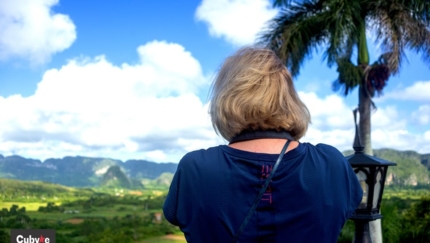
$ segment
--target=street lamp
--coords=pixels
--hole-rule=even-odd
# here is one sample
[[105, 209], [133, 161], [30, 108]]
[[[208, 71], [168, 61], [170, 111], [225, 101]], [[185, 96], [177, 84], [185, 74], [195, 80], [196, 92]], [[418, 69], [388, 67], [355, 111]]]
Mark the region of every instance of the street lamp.
[[355, 153], [346, 157], [354, 171], [361, 185], [363, 192], [362, 200], [352, 216], [349, 218], [355, 221], [355, 232], [354, 243], [370, 243], [372, 242], [369, 231], [369, 221], [371, 221], [382, 218], [380, 211], [380, 207], [388, 166], [397, 165], [395, 163], [372, 156], [368, 155], [364, 153], [364, 147], [361, 143], [356, 118], [356, 114], [357, 110], [354, 110], [355, 136], [353, 147]]

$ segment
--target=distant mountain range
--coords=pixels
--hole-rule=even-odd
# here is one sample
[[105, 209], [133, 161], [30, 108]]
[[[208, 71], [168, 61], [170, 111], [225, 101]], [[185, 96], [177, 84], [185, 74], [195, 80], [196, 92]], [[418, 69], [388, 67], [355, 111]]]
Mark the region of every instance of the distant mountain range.
[[[44, 181], [74, 187], [118, 186], [119, 187], [140, 187], [146, 181], [155, 182], [160, 185], [167, 185], [171, 182], [172, 174], [176, 172], [177, 163], [157, 163], [144, 160], [130, 160], [123, 162], [119, 160], [104, 158], [96, 158], [77, 156], [74, 157], [68, 156], [61, 159], [48, 159], [42, 162], [39, 160], [29, 159], [16, 155], [4, 157], [0, 154], [0, 178], [7, 178], [21, 180]], [[411, 185], [430, 184], [430, 154], [422, 154], [412, 151], [401, 151], [389, 149], [374, 150], [375, 156], [397, 163], [397, 166], [393, 166], [389, 167], [387, 181], [389, 184], [398, 185]], [[354, 151], [345, 151], [343, 155], [349, 155]]]
[[[135, 185], [135, 180], [139, 181], [144, 179], [154, 180], [160, 177], [165, 172], [173, 174], [176, 171], [177, 163], [157, 163], [144, 160], [130, 160], [123, 162], [119, 160], [104, 158], [95, 158], [78, 156], [74, 157], [68, 156], [61, 159], [48, 159], [42, 162], [39, 160], [29, 159], [16, 155], [4, 157], [0, 154], [0, 178], [6, 178], [22, 180], [41, 181], [49, 182], [74, 187], [93, 187], [103, 185], [111, 185], [109, 175], [116, 178], [121, 178], [121, 183], [127, 183], [124, 181], [129, 181], [130, 185]], [[126, 179], [120, 175], [119, 171], [121, 171], [126, 175]], [[106, 172], [112, 167], [110, 174]]]

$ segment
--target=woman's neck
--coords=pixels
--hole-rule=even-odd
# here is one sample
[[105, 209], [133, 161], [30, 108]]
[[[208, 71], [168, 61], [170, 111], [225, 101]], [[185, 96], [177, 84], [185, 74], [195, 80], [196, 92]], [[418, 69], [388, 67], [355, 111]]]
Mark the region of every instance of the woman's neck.
[[[282, 149], [282, 148], [287, 140], [286, 139], [270, 138], [263, 138], [259, 139], [256, 139], [237, 142], [229, 144], [229, 148], [230, 147], [240, 150], [257, 153], [278, 154]], [[295, 141], [291, 141], [291, 142], [287, 150], [287, 152], [296, 148], [299, 144], [299, 142]]]

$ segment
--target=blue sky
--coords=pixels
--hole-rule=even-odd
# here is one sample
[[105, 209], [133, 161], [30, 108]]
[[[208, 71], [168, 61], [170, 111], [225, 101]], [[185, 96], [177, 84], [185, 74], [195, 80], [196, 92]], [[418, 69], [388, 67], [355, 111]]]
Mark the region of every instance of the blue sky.
[[[17, 154], [34, 159], [58, 158], [68, 155], [78, 155], [119, 159], [145, 159], [158, 162], [177, 162], [188, 151], [227, 143], [213, 132], [207, 112], [209, 88], [213, 77], [222, 61], [242, 45], [251, 44], [265, 23], [278, 13], [267, 0], [140, 1], [136, 0], [113, 1], [79, 0], [0, 0], [0, 154], [7, 155]], [[390, 79], [382, 97], [374, 99], [378, 108], [372, 117], [372, 148], [392, 148], [430, 154], [430, 66], [422, 62], [419, 55], [407, 52], [408, 61], [403, 64], [400, 74]], [[331, 91], [331, 83], [336, 77], [335, 68], [329, 69], [321, 57], [321, 53], [316, 53], [303, 67], [295, 83], [301, 97], [311, 111], [313, 122], [302, 142], [328, 143], [342, 151], [351, 148], [354, 132], [352, 112], [358, 101], [356, 92], [346, 97]], [[377, 47], [371, 44], [371, 58], [375, 59], [379, 54]]]

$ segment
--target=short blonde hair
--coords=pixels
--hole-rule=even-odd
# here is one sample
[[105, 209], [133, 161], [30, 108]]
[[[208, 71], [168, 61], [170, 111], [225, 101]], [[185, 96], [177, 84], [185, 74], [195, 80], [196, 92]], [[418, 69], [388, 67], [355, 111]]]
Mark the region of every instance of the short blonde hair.
[[215, 78], [212, 88], [209, 112], [211, 116], [212, 124], [216, 132], [229, 141], [236, 135], [245, 130], [285, 130], [289, 132], [295, 140], [299, 140], [306, 133], [310, 119], [310, 114], [306, 106], [299, 98], [294, 86], [291, 75], [282, 62], [273, 51], [268, 49], [255, 47], [245, 47], [240, 49], [233, 55], [227, 58]]

